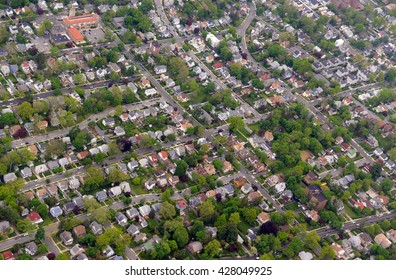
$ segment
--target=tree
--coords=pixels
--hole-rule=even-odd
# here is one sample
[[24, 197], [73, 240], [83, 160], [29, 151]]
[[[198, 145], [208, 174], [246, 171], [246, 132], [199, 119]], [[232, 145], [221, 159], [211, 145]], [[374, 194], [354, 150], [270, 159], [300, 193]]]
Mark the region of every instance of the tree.
[[331, 260], [335, 259], [336, 255], [332, 247], [328, 245], [327, 245], [323, 247], [322, 248], [319, 257], [319, 259], [324, 260]]
[[375, 180], [381, 176], [382, 168], [381, 164], [376, 163], [374, 164], [373, 165], [370, 170], [370, 174], [371, 174], [373, 179], [375, 179]]
[[107, 224], [110, 220], [110, 212], [103, 208], [98, 208], [93, 211], [90, 217], [91, 220], [94, 220], [101, 224]]
[[48, 206], [46, 204], [42, 203], [43, 204], [38, 205], [35, 210], [36, 210], [39, 215], [44, 219], [48, 218]]
[[180, 227], [176, 229], [173, 235], [173, 238], [177, 243], [179, 247], [179, 248], [183, 248], [188, 242], [189, 241], [189, 237], [187, 229], [184, 227]]
[[303, 75], [307, 74], [307, 73], [312, 71], [312, 64], [306, 59], [296, 59], [294, 60], [293, 61], [293, 69], [298, 73], [301, 75]]
[[229, 128], [231, 130], [239, 130], [243, 128], [244, 126], [244, 122], [242, 118], [241, 117], [237, 117], [233, 116], [228, 119], [229, 125], [230, 123]]
[[165, 220], [169, 220], [175, 217], [176, 215], [176, 211], [175, 206], [171, 204], [167, 201], [166, 201], [162, 203], [161, 208], [159, 212], [160, 216]]
[[221, 245], [219, 241], [215, 239], [211, 241], [204, 247], [204, 252], [209, 255], [209, 256], [213, 258], [218, 256], [221, 250]]
[[45, 231], [43, 227], [39, 227], [39, 228], [36, 233], [35, 238], [36, 241], [44, 240], [45, 238]]
[[212, 200], [206, 200], [199, 208], [199, 214], [202, 219], [206, 224], [211, 223], [216, 219], [217, 214], [214, 206]]
[[306, 234], [304, 239], [304, 243], [312, 250], [316, 249], [319, 245], [320, 237], [317, 233], [316, 231], [311, 231]]
[[234, 225], [237, 225], [241, 222], [240, 217], [238, 212], [235, 212], [231, 214], [229, 218], [229, 222]]
[[48, 143], [47, 151], [46, 152], [47, 156], [56, 158], [60, 156], [65, 154], [66, 150], [66, 143], [57, 140], [53, 140]]
[[242, 216], [243, 218], [248, 224], [253, 225], [254, 225], [255, 222], [257, 217], [257, 209], [253, 208], [243, 208], [241, 211]]
[[186, 80], [189, 74], [189, 69], [185, 61], [182, 59], [178, 57], [171, 57], [168, 64], [169, 66], [169, 72], [176, 77], [176, 80], [182, 82]]
[[187, 171], [188, 165], [184, 160], [180, 160], [176, 162], [176, 169], [174, 174], [179, 177], [185, 175], [186, 171]]
[[82, 200], [84, 201], [84, 206], [88, 213], [90, 213], [97, 209], [101, 207], [100, 203], [95, 199], [93, 198], [86, 197]]
[[24, 233], [35, 229], [34, 225], [27, 219], [21, 219], [23, 220], [19, 220], [16, 225], [18, 231]]
[[130, 177], [121, 170], [117, 168], [113, 168], [109, 173], [106, 179], [108, 182], [115, 183], [119, 183], [123, 181], [128, 179]]
[[34, 110], [30, 103], [26, 101], [22, 103], [18, 106], [18, 113], [21, 117], [21, 118], [25, 120], [25, 121], [30, 120], [31, 117], [33, 116]]

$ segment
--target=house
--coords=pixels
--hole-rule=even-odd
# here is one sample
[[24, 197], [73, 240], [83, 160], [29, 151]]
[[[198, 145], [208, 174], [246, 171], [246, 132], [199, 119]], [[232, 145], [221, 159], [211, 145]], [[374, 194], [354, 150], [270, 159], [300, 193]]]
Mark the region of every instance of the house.
[[70, 257], [73, 258], [82, 254], [85, 252], [84, 248], [79, 244], [74, 245], [72, 248], [71, 248], [69, 252], [70, 252]]
[[188, 208], [186, 207], [188, 206], [186, 202], [187, 201], [181, 200], [180, 200], [176, 202], [176, 208], [182, 211]]
[[163, 65], [159, 65], [161, 66], [156, 66], [155, 65], [154, 70], [157, 75], [166, 73], [167, 71], [167, 66]]
[[98, 222], [94, 221], [92, 222], [91, 222], [89, 226], [91, 230], [94, 235], [99, 235], [103, 233], [103, 229], [102, 224], [101, 226]]
[[256, 191], [249, 193], [248, 198], [248, 202], [250, 203], [254, 202], [258, 200], [262, 197], [261, 193], [257, 191]]
[[376, 235], [374, 239], [375, 242], [383, 248], [385, 249], [391, 246], [392, 244], [388, 238], [382, 233], [381, 233], [377, 235]]
[[3, 255], [3, 260], [15, 260], [14, 254], [10, 251], [7, 251], [3, 252], [2, 257]]
[[391, 241], [394, 243], [396, 243], [396, 230], [394, 229], [392, 229], [387, 232], [387, 236], [390, 240]]
[[268, 213], [262, 212], [257, 216], [257, 222], [261, 225], [269, 221], [270, 221], [270, 215]]
[[38, 224], [43, 222], [43, 221], [41, 217], [38, 213], [33, 211], [34, 212], [29, 213], [28, 215], [28, 219], [34, 224]]
[[130, 171], [135, 171], [133, 170], [138, 169], [139, 165], [137, 161], [134, 160], [130, 162], [127, 164], [127, 166]]
[[147, 240], [147, 236], [146, 233], [139, 233], [135, 236], [134, 241], [138, 243], [141, 242], [145, 242]]
[[10, 223], [7, 221], [1, 221], [0, 224], [0, 232], [6, 232], [9, 227], [10, 229]]
[[108, 119], [104, 119], [102, 122], [103, 126], [109, 127], [113, 128], [111, 127], [114, 127], [115, 123], [115, 119], [113, 118], [106, 118]]
[[119, 212], [118, 212], [115, 214], [115, 218], [117, 222], [120, 226], [124, 226], [127, 225], [127, 218], [123, 213]]
[[229, 162], [225, 160], [226, 161], [223, 161], [222, 165], [222, 169], [223, 173], [225, 173], [232, 172], [234, 168], [233, 169], [233, 165]]
[[318, 180], [318, 176], [312, 171], [309, 171], [305, 177], [304, 175], [304, 180], [308, 185], [312, 183], [313, 182]]
[[327, 199], [324, 195], [322, 190], [319, 186], [315, 185], [311, 185], [307, 187], [308, 193], [308, 198], [316, 203], [315, 208], [316, 211], [324, 209], [325, 205], [326, 205], [328, 200]]
[[62, 215], [63, 213], [63, 211], [60, 206], [54, 206], [56, 207], [52, 207], [50, 210], [50, 215], [51, 213], [52, 217], [56, 218]]
[[150, 214], [151, 210], [150, 206], [146, 205], [142, 205], [144, 206], [139, 207], [139, 209], [138, 209], [140, 213], [143, 217], [146, 216], [148, 216]]
[[200, 253], [202, 251], [203, 247], [202, 243], [198, 241], [192, 241], [194, 242], [190, 242], [186, 247], [186, 248], [189, 252], [193, 254], [198, 253]]
[[313, 257], [312, 253], [303, 251], [300, 251], [302, 252], [298, 252], [300, 253], [298, 254], [301, 260], [312, 260], [313, 258]]
[[72, 244], [73, 244], [73, 239], [72, 234], [68, 231], [64, 231], [59, 235], [61, 236], [59, 236], [62, 241], [64, 245], [68, 246]]
[[26, 253], [27, 253], [31, 256], [37, 255], [36, 254], [38, 250], [38, 248], [36, 244], [34, 243], [36, 242], [30, 242], [25, 245], [25, 249]]
[[126, 212], [126, 214], [129, 219], [134, 219], [139, 216], [139, 211], [135, 208], [131, 207], [133, 208], [128, 209]]
[[133, 225], [130, 225], [127, 230], [128, 233], [132, 236], [134, 236], [140, 233], [140, 232], [137, 226]]
[[104, 251], [103, 249], [103, 254], [104, 256], [110, 258], [108, 257], [112, 257], [115, 253], [111, 246], [109, 244]]
[[149, 97], [154, 95], [157, 94], [157, 90], [154, 88], [149, 88], [151, 89], [146, 89], [144, 93], [145, 93], [145, 95]]
[[81, 225], [79, 225], [73, 228], [73, 232], [76, 238], [84, 237], [86, 235], [86, 231], [85, 226]]
[[48, 126], [48, 122], [45, 120], [41, 121], [40, 120], [37, 124], [37, 127], [39, 130], [43, 130], [47, 128]]
[[114, 133], [114, 134], [118, 137], [125, 135], [125, 131], [122, 127], [118, 126], [116, 128], [115, 126]]
[[112, 187], [109, 191], [109, 196], [111, 197], [115, 197], [121, 195], [122, 191], [120, 186], [115, 186], [117, 187]]
[[7, 173], [9, 174], [5, 174], [3, 177], [3, 180], [5, 184], [6, 184], [13, 181], [17, 180], [17, 177], [15, 173]]
[[106, 191], [102, 190], [104, 191], [100, 191], [95, 194], [95, 196], [98, 201], [99, 202], [103, 202], [107, 200], [107, 195]]

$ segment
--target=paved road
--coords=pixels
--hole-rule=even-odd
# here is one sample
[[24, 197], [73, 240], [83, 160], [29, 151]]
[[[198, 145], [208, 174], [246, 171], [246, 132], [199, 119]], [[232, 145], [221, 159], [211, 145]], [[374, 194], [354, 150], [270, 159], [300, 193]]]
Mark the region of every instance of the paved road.
[[[71, 128], [66, 128], [51, 132], [47, 134], [43, 134], [37, 135], [22, 139], [12, 141], [12, 148], [18, 148], [46, 141], [53, 139], [65, 137], [69, 132]], [[109, 108], [104, 111], [100, 113], [91, 116], [77, 125], [82, 130], [88, 127], [89, 122], [93, 120], [98, 120], [106, 117], [109, 115], [114, 114], [114, 108]], [[145, 101], [127, 105], [124, 106], [125, 110], [138, 110], [144, 107], [150, 107], [163, 100], [160, 98], [156, 98], [149, 100]]]
[[[390, 213], [381, 215], [382, 216], [375, 216], [358, 219], [355, 220], [344, 224], [343, 227], [344, 230], [349, 230], [357, 228], [361, 226], [365, 227], [370, 225], [375, 224], [384, 220], [395, 219], [396, 217], [396, 211]], [[323, 228], [315, 231], [322, 237], [324, 237], [335, 234], [342, 232], [340, 230], [334, 229]]]
[[[82, 85], [77, 86], [83, 89], [86, 90], [103, 87], [107, 87], [111, 81], [109, 80], [105, 80], [107, 81], [97, 81], [89, 84], [83, 85]], [[1, 101], [0, 103], [0, 107], [5, 106], [16, 106], [24, 102], [25, 101], [29, 101], [29, 99], [25, 97], [24, 98], [20, 98], [7, 101]], [[45, 98], [52, 96], [53, 96], [55, 91], [53, 90], [54, 91], [50, 91], [42, 93], [34, 94], [33, 96], [33, 100]], [[69, 87], [67, 88], [63, 88], [59, 90], [64, 94], [69, 94], [73, 92], [73, 87]], [[134, 81], [142, 76], [135, 75], [130, 77], [125, 78], [125, 81], [129, 82]], [[113, 84], [117, 84], [119, 83], [115, 83]]]
[[[65, 173], [56, 174], [49, 176], [45, 178], [29, 182], [24, 185], [24, 192], [32, 189], [36, 189], [48, 185], [47, 180], [48, 178], [52, 183], [64, 180], [69, 177], [76, 176], [86, 173], [86, 168], [84, 166], [80, 166], [80, 167], [69, 170], [68, 171], [67, 177]], [[163, 149], [167, 149], [173, 146], [176, 146], [182, 143], [192, 141], [198, 138], [193, 134], [192, 136], [183, 137], [176, 140], [172, 142], [163, 143], [162, 146]], [[113, 158], [108, 158], [103, 162], [103, 165], [110, 165], [123, 161], [124, 154], [120, 153], [117, 157]], [[151, 148], [147, 149], [136, 149], [135, 152], [140, 156], [155, 152], [155, 149]], [[101, 167], [102, 164], [97, 164], [95, 163], [91, 166], [96, 167]]]
[[[19, 235], [9, 239], [0, 242], [0, 251], [4, 251], [11, 248], [16, 244], [21, 244], [29, 242], [34, 240], [35, 235], [36, 231], [34, 231], [25, 236]], [[46, 235], [46, 243], [51, 251], [58, 255], [59, 250], [52, 241], [49, 240], [50, 236], [58, 231], [59, 222], [56, 222], [44, 227]], [[161, 200], [161, 196], [156, 194], [149, 194], [145, 195], [140, 195], [132, 197], [132, 201], [131, 205], [139, 203], [142, 199], [146, 202], [152, 202]], [[122, 209], [130, 207], [121, 201], [113, 203], [109, 206], [105, 206], [102, 208], [108, 209], [108, 208], [116, 210], [116, 211]], [[82, 214], [75, 216], [79, 219], [84, 222], [84, 221], [89, 220], [87, 214]], [[174, 194], [171, 198], [175, 200], [180, 199], [180, 194]], [[134, 252], [128, 252], [128, 258], [132, 256], [130, 254]]]

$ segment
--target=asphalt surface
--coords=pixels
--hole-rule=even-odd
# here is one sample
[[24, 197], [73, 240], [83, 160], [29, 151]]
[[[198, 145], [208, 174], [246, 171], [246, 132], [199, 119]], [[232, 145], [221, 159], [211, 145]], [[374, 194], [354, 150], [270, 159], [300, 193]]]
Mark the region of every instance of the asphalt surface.
[[[344, 230], [351, 230], [363, 226], [365, 227], [371, 225], [376, 224], [384, 220], [396, 219], [396, 211], [390, 213], [381, 215], [382, 216], [374, 216], [353, 220], [355, 221], [345, 223], [342, 228]], [[341, 231], [337, 229], [327, 228], [323, 228], [315, 231], [322, 237], [324, 237], [339, 233], [341, 232]]]

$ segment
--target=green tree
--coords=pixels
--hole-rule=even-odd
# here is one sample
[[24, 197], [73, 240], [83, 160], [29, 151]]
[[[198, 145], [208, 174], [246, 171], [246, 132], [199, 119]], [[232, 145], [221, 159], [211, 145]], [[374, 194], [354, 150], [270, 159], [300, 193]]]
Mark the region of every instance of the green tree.
[[20, 115], [22, 119], [27, 120], [28, 120], [33, 116], [34, 110], [30, 103], [26, 101], [22, 103], [18, 106], [18, 114]]
[[206, 224], [214, 222], [217, 216], [217, 213], [214, 206], [212, 201], [210, 200], [206, 200], [199, 208], [199, 214], [202, 219]]
[[35, 238], [36, 241], [44, 240], [45, 238], [45, 231], [43, 227], [39, 227], [39, 228], [36, 233]]
[[93, 211], [90, 217], [91, 220], [94, 220], [101, 224], [105, 224], [109, 223], [111, 217], [110, 216], [110, 212], [103, 208], [98, 208]]
[[176, 215], [176, 211], [175, 206], [171, 204], [167, 201], [166, 201], [162, 203], [161, 208], [159, 212], [160, 216], [165, 220], [169, 220], [175, 217]]
[[180, 227], [176, 229], [173, 235], [173, 238], [177, 243], [179, 247], [179, 248], [183, 248], [188, 242], [189, 241], [189, 237], [187, 229], [184, 227]]
[[69, 260], [69, 258], [67, 254], [65, 253], [61, 253], [57, 255], [55, 259], [56, 260]]
[[204, 248], [204, 252], [209, 255], [209, 256], [213, 258], [218, 256], [221, 250], [221, 245], [219, 241], [215, 239], [206, 244]]
[[29, 220], [25, 219], [22, 219], [18, 221], [16, 225], [18, 231], [24, 233], [29, 231], [34, 230], [35, 227], [34, 226]]
[[322, 248], [319, 257], [319, 259], [324, 260], [331, 260], [335, 259], [336, 255], [332, 247], [328, 245], [327, 245], [323, 247]]
[[229, 126], [230, 130], [239, 130], [243, 128], [244, 126], [244, 122], [242, 118], [240, 117], [235, 117], [233, 116], [229, 118], [228, 121], [230, 125]]
[[174, 174], [177, 176], [180, 176], [185, 175], [186, 171], [187, 171], [188, 165], [184, 160], [180, 160], [176, 162], [176, 169]]

